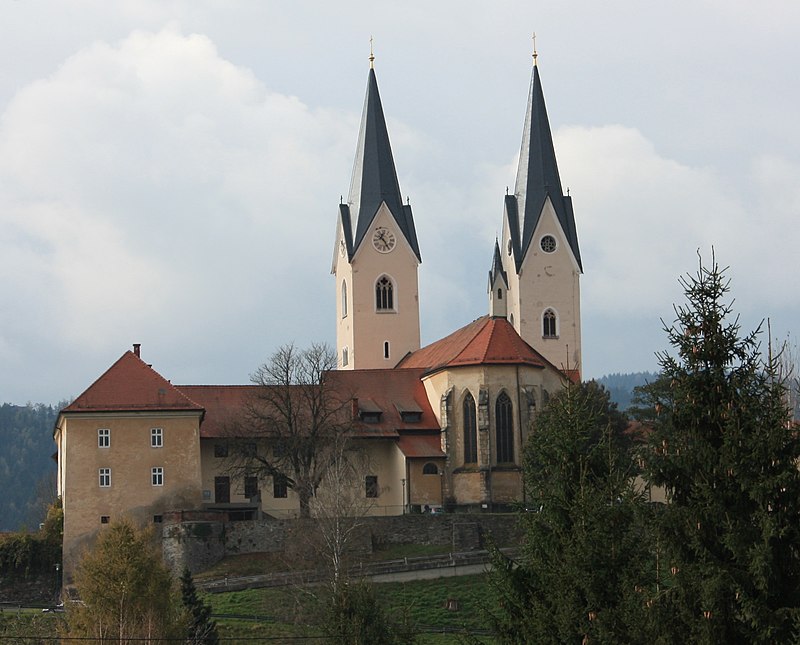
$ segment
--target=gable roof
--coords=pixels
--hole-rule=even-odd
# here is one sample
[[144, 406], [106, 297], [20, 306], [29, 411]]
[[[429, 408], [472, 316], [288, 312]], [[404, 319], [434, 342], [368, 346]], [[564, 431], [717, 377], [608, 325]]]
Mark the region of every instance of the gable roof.
[[454, 367], [491, 364], [526, 365], [539, 368], [554, 367], [540, 354], [524, 341], [505, 318], [483, 316], [446, 337], [408, 355], [397, 366], [401, 368], [423, 368], [428, 373]]
[[[427, 398], [421, 378], [423, 370], [376, 370], [333, 370], [326, 375], [326, 381], [344, 401], [353, 400], [353, 407], [347, 407], [344, 413], [353, 413], [355, 437], [396, 437], [404, 431], [435, 431], [438, 437], [439, 426]], [[220, 438], [229, 437], [234, 423], [251, 404], [257, 404], [259, 391], [262, 386], [254, 385], [180, 385], [176, 387], [188, 397], [202, 406], [206, 412], [200, 431], [201, 438]], [[359, 412], [378, 414], [378, 420], [373, 423], [362, 422], [358, 417]], [[403, 419], [403, 412], [419, 413], [420, 419], [417, 423]]]
[[127, 351], [102, 375], [68, 406], [63, 409], [61, 413], [81, 412], [124, 411], [195, 411], [202, 413], [203, 407], [189, 398], [131, 351]]

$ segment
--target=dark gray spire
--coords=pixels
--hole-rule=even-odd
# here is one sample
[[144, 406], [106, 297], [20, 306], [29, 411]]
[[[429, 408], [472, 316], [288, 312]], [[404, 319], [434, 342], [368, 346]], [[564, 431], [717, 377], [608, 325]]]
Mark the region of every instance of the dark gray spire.
[[381, 203], [385, 202], [401, 231], [419, 260], [421, 259], [410, 205], [403, 204], [374, 69], [370, 69], [352, 177], [348, 203], [340, 208], [345, 231], [354, 223], [355, 227], [352, 242], [348, 240], [350, 257], [356, 251], [367, 234]]
[[516, 208], [520, 228], [512, 233], [519, 244], [520, 256], [516, 259], [518, 269], [529, 247], [547, 197], [549, 196], [564, 233], [581, 270], [582, 266], [571, 201], [570, 197], [563, 194], [538, 68], [534, 65], [529, 95], [515, 188]]
[[508, 281], [506, 272], [503, 268], [501, 254], [498, 240], [496, 239], [495, 243], [492, 267], [489, 273], [489, 290], [492, 289], [498, 278], [502, 280], [506, 288], [508, 288]]

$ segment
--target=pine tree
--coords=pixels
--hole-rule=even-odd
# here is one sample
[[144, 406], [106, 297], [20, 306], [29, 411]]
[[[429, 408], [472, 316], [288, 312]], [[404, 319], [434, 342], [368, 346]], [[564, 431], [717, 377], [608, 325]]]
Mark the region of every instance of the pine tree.
[[538, 417], [525, 453], [525, 481], [529, 504], [536, 510], [523, 516], [525, 531], [524, 555], [517, 564], [496, 553], [491, 581], [496, 593], [489, 617], [502, 643], [623, 643], [641, 640], [638, 631], [644, 615], [644, 592], [655, 569], [649, 565], [647, 533], [641, 519], [644, 508], [642, 496], [635, 486], [635, 461], [623, 438], [627, 421], [610, 402], [608, 393], [595, 383], [568, 386], [551, 400]]
[[211, 619], [211, 607], [198, 598], [192, 576], [188, 568], [185, 568], [180, 580], [181, 588], [181, 597], [183, 605], [188, 614], [187, 629], [187, 642], [191, 645], [216, 645], [219, 641], [216, 622]]
[[800, 444], [796, 427], [790, 425], [782, 385], [776, 377], [776, 360], [761, 355], [758, 330], [743, 336], [728, 301], [729, 283], [715, 261], [709, 269], [701, 262], [697, 274], [682, 279], [688, 304], [675, 308], [677, 318], [671, 326], [664, 326], [675, 354], [660, 353], [661, 380], [647, 391], [656, 414], [645, 457], [647, 475], [651, 483], [664, 487], [668, 500], [657, 524], [662, 577], [649, 603], [651, 622], [662, 643], [795, 643], [800, 597]]

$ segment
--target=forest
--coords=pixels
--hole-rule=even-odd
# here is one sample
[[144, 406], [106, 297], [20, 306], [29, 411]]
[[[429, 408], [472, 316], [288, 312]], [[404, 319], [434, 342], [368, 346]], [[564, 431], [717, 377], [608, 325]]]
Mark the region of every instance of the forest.
[[56, 463], [53, 457], [56, 447], [53, 441], [53, 428], [58, 412], [64, 404], [51, 405], [33, 404], [22, 406], [5, 403], [0, 406], [0, 489], [0, 531], [14, 531], [22, 529], [36, 530], [45, 517], [47, 507], [55, 499], [55, 485]]

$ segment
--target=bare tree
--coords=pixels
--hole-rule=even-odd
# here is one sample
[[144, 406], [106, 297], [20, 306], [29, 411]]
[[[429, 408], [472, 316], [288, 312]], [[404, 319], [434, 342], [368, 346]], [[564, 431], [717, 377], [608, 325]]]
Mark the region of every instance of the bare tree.
[[330, 464], [321, 487], [312, 502], [315, 528], [312, 538], [317, 555], [326, 565], [329, 570], [329, 579], [332, 591], [335, 595], [347, 581], [347, 571], [351, 556], [358, 551], [358, 541], [364, 527], [364, 517], [368, 515], [375, 499], [367, 496], [363, 473], [370, 472], [368, 454], [346, 436], [334, 446], [335, 458]]
[[306, 518], [311, 516], [311, 502], [328, 470], [336, 460], [341, 444], [350, 433], [351, 425], [350, 402], [352, 398], [337, 390], [335, 379], [329, 375], [336, 366], [336, 354], [326, 344], [313, 344], [304, 350], [291, 344], [280, 347], [250, 378], [257, 387], [241, 417], [231, 430], [233, 451], [231, 455], [232, 469], [245, 474], [280, 478], [298, 495], [301, 517]]

